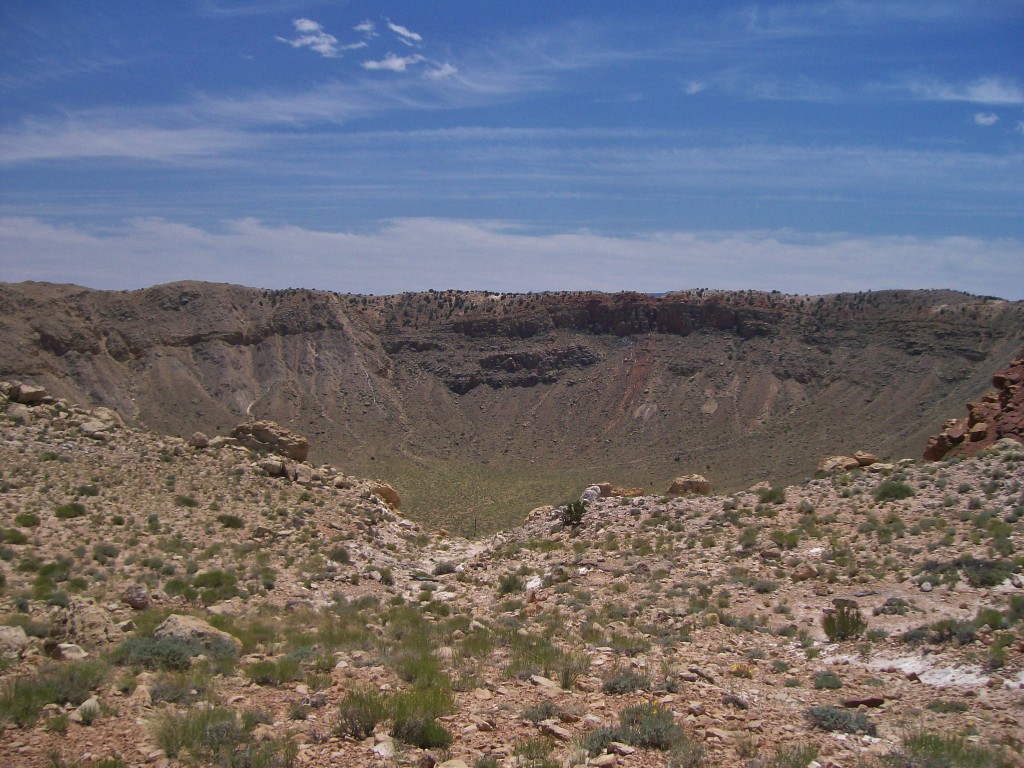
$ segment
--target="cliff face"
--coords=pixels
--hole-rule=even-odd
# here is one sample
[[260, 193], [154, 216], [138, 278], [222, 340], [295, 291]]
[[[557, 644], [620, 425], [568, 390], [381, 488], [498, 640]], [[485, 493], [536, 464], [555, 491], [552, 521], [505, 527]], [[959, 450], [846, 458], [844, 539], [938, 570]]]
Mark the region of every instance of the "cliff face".
[[988, 448], [1001, 439], [1008, 438], [1024, 444], [1024, 365], [1024, 350], [1005, 368], [996, 373], [992, 379], [993, 388], [979, 400], [967, 404], [968, 414], [966, 418], [949, 420], [943, 431], [929, 440], [924, 453], [925, 460], [939, 460], [948, 454], [957, 455], [972, 455]]
[[598, 480], [656, 487], [681, 473], [701, 472], [723, 490], [763, 479], [794, 480], [810, 474], [821, 456], [863, 448], [884, 456], [916, 454], [933, 424], [985, 388], [990, 374], [1018, 349], [1024, 336], [1024, 305], [948, 292], [888, 292], [811, 297], [745, 292], [689, 291], [664, 295], [572, 293], [505, 295], [450, 291], [375, 297], [302, 290], [268, 291], [226, 285], [178, 283], [128, 293], [39, 284], [0, 285], [0, 376], [38, 382], [60, 397], [115, 408], [132, 424], [187, 437], [194, 431], [225, 432], [247, 414], [280, 422], [310, 436], [313, 460], [330, 461], [354, 473], [389, 477], [400, 487], [411, 514], [471, 515], [480, 506], [507, 506], [512, 515]]

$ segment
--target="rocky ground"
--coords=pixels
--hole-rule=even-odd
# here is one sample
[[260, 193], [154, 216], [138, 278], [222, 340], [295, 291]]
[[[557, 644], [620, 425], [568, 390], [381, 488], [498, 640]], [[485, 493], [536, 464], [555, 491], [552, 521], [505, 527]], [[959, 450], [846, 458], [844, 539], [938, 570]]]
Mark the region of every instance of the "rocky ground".
[[126, 428], [112, 411], [84, 409], [31, 390], [6, 387], [0, 400], [0, 652], [4, 656], [0, 697], [0, 760], [4, 765], [469, 766], [855, 766], [903, 759], [922, 732], [963, 737], [956, 748], [989, 761], [929, 764], [1024, 765], [1024, 557], [1024, 447], [1004, 440], [976, 457], [923, 462], [831, 464], [832, 473], [798, 486], [761, 485], [735, 495], [614, 496], [615, 489], [588, 488], [586, 504], [535, 509], [524, 526], [473, 542], [403, 520], [394, 488], [299, 460], [293, 435], [283, 456], [268, 455], [249, 440], [164, 438]]

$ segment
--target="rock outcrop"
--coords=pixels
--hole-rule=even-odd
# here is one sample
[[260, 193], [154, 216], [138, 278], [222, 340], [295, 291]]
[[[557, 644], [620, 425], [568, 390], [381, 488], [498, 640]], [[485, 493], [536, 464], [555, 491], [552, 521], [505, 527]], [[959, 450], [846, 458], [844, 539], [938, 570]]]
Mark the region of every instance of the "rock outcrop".
[[924, 460], [938, 460], [950, 453], [957, 455], [969, 455], [988, 448], [1001, 439], [1008, 438], [1024, 444], [1024, 349], [1008, 366], [994, 375], [992, 381], [994, 389], [985, 394], [980, 401], [967, 403], [968, 417], [947, 421], [942, 432], [930, 438], [923, 455]]
[[193, 642], [207, 648], [226, 643], [240, 651], [242, 643], [237, 638], [230, 634], [215, 628], [207, 622], [193, 616], [173, 614], [153, 630], [153, 636], [158, 639], [163, 638], [168, 638], [186, 642]]
[[681, 476], [674, 479], [667, 492], [671, 495], [683, 495], [687, 494], [710, 495], [712, 488], [711, 483], [704, 476], [697, 474], [692, 475]]
[[306, 438], [272, 421], [266, 420], [241, 423], [232, 430], [231, 436], [241, 444], [251, 449], [273, 453], [298, 462], [304, 462], [308, 456], [310, 446]]
[[108, 612], [93, 600], [88, 598], [73, 597], [65, 608], [61, 609], [54, 622], [51, 634], [55, 640], [90, 647], [102, 646], [118, 642], [124, 638], [123, 632], [113, 623]]

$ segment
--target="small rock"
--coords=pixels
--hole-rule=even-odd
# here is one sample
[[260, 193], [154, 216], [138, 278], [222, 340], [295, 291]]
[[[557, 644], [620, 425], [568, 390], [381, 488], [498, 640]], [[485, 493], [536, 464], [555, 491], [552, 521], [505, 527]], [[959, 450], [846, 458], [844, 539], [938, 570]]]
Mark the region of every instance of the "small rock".
[[68, 643], [58, 643], [55, 652], [55, 658], [63, 660], [80, 660], [88, 657], [89, 653], [76, 644]]

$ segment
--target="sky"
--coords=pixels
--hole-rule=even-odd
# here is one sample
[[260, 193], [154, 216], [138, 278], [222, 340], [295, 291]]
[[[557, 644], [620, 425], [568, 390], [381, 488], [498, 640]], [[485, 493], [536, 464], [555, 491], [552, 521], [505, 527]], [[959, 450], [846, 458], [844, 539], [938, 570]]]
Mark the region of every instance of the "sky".
[[0, 6], [0, 280], [68, 282], [96, 288], [129, 289], [183, 279], [380, 294], [432, 289], [662, 291], [704, 287], [812, 294], [893, 288], [947, 288], [1024, 300], [1024, 0], [821, 0], [759, 3], [692, 0], [395, 1], [199, 0], [104, 1], [5, 0]]

